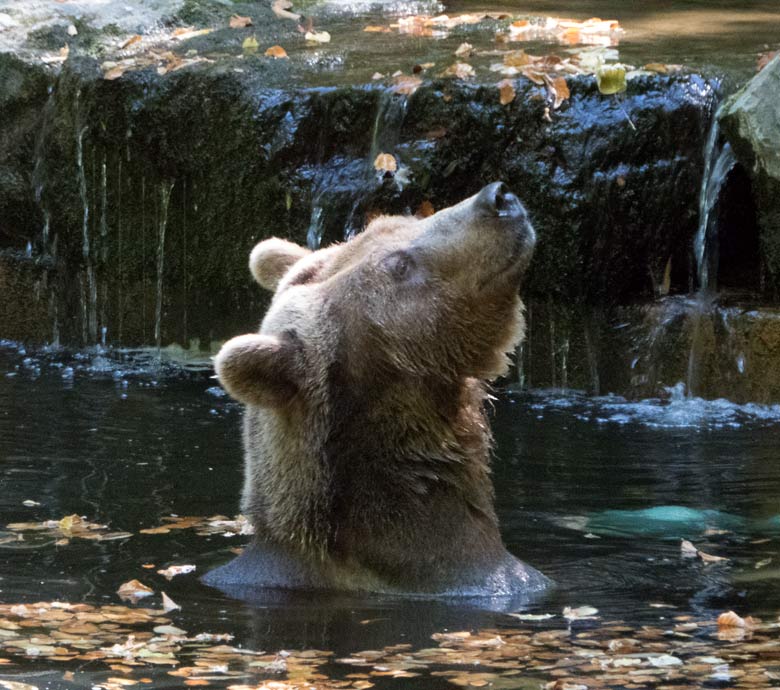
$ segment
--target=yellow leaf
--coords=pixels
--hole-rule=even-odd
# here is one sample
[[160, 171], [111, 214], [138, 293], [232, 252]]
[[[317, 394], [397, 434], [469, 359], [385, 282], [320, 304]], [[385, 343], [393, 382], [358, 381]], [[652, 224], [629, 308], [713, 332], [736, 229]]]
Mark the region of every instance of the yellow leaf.
[[75, 514], [62, 518], [58, 523], [58, 526], [60, 530], [66, 533], [72, 531], [73, 527], [81, 523], [82, 521], [81, 517]]
[[528, 64], [531, 60], [529, 55], [523, 50], [518, 50], [514, 51], [511, 51], [505, 54], [503, 60], [503, 64], [506, 66], [517, 67], [521, 67]]
[[397, 162], [394, 156], [388, 153], [379, 153], [374, 162], [374, 169], [381, 172], [387, 172], [391, 173], [397, 171]]
[[388, 27], [382, 26], [368, 25], [363, 30], [364, 32], [373, 33], [390, 33], [393, 31]]
[[268, 48], [265, 52], [265, 56], [270, 57], [277, 59], [283, 58], [287, 58], [288, 56], [284, 48], [278, 45], [275, 45]]
[[309, 31], [305, 33], [305, 41], [313, 43], [329, 43], [331, 40], [331, 35], [326, 31]]
[[243, 28], [248, 27], [253, 25], [252, 19], [247, 16], [241, 16], [236, 14], [230, 17], [229, 24], [230, 28]]
[[498, 83], [500, 98], [500, 102], [502, 105], [506, 105], [514, 101], [516, 94], [512, 80], [506, 79]]
[[626, 90], [626, 71], [624, 67], [619, 65], [603, 66], [599, 68], [596, 74], [597, 83], [600, 93], [606, 95], [610, 95], [622, 92]]
[[259, 44], [257, 40], [254, 36], [250, 36], [245, 39], [242, 43], [242, 48], [244, 52], [253, 54], [258, 52], [259, 48]]

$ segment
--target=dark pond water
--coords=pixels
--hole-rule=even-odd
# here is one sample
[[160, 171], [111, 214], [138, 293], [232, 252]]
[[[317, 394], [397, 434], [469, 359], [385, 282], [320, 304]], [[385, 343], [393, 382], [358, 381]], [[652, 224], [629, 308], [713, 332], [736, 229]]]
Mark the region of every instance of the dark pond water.
[[[7, 342], [0, 349], [0, 538], [0, 604], [53, 601], [121, 604], [115, 592], [120, 584], [137, 577], [158, 592], [163, 589], [183, 608], [170, 615], [175, 625], [192, 633], [231, 633], [234, 645], [266, 650], [318, 648], [345, 655], [398, 643], [430, 648], [430, 634], [444, 630], [510, 629], [519, 622], [501, 614], [437, 603], [269, 593], [245, 604], [199, 584], [195, 575], [181, 575], [169, 583], [154, 571], [172, 564], [195, 564], [199, 573], [228, 558], [246, 537], [199, 536], [187, 528], [164, 534], [138, 534], [169, 516], [235, 515], [241, 478], [240, 408], [222, 395], [207, 371], [161, 366], [141, 357], [28, 353]], [[622, 620], [630, 628], [664, 625], [675, 614], [706, 620], [728, 609], [774, 619], [780, 609], [780, 523], [771, 519], [780, 513], [780, 408], [688, 400], [673, 391], [670, 400], [629, 403], [617, 398], [588, 399], [573, 393], [503, 393], [494, 407], [496, 502], [508, 548], [555, 579], [560, 587], [533, 607], [531, 612], [560, 614], [564, 606], [597, 606], [601, 620]], [[42, 687], [89, 687], [115, 674], [97, 661], [53, 662], [36, 653], [15, 655], [2, 648], [3, 621], [0, 615], [0, 660], [10, 657], [0, 676]], [[133, 535], [112, 541], [73, 540], [57, 546], [57, 534], [26, 532], [22, 542], [3, 527], [10, 523], [59, 519], [74, 513]], [[181, 687], [181, 679], [168, 675], [169, 666], [146, 666], [137, 671], [157, 687]], [[730, 559], [712, 564], [681, 557], [680, 537], [691, 539], [701, 551]], [[412, 680], [376, 679], [393, 687], [451, 687], [445, 678], [424, 676]], [[516, 680], [500, 687], [537, 687], [544, 674]]]

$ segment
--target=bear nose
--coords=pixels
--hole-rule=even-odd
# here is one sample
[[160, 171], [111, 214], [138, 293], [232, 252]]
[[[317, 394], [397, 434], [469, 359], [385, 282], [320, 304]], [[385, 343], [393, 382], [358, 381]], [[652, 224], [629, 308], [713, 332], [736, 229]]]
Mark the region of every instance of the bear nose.
[[477, 205], [489, 215], [510, 218], [519, 218], [526, 215], [526, 211], [517, 196], [511, 192], [505, 183], [500, 181], [489, 184], [478, 193], [476, 201]]

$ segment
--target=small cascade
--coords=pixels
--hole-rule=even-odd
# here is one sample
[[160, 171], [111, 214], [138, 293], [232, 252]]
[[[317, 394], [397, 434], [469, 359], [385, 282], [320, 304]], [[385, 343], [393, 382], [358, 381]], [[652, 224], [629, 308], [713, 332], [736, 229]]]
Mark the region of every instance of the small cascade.
[[97, 342], [98, 332], [97, 305], [97, 286], [94, 262], [91, 247], [91, 241], [89, 229], [90, 219], [90, 209], [87, 183], [83, 158], [83, 138], [88, 129], [86, 126], [78, 130], [76, 141], [77, 146], [76, 150], [77, 174], [79, 186], [79, 192], [83, 208], [82, 221], [82, 253], [85, 269], [85, 282], [82, 297], [83, 302], [82, 311], [84, 322], [83, 334], [86, 342], [93, 344]]
[[324, 227], [323, 208], [323, 194], [316, 193], [312, 203], [312, 208], [311, 217], [307, 234], [307, 245], [309, 249], [316, 250], [320, 248], [322, 240]]
[[729, 144], [721, 142], [717, 113], [713, 120], [707, 139], [704, 155], [705, 163], [699, 198], [699, 224], [694, 240], [694, 251], [697, 269], [698, 289], [693, 310], [691, 326], [691, 345], [689, 353], [686, 381], [686, 390], [688, 395], [695, 395], [701, 382], [700, 371], [708, 340], [711, 340], [712, 310], [717, 288], [718, 244], [718, 228], [714, 212], [726, 179], [736, 163], [736, 159]]
[[383, 91], [379, 98], [372, 133], [371, 149], [369, 153], [368, 162], [369, 173], [373, 177], [375, 172], [373, 167], [376, 157], [381, 153], [393, 153], [399, 142], [401, 129], [408, 110], [408, 97], [388, 89]]
[[163, 288], [164, 261], [165, 239], [170, 198], [174, 183], [160, 183], [160, 205], [156, 257], [156, 292], [154, 338], [157, 349], [161, 350], [162, 336], [161, 331]]

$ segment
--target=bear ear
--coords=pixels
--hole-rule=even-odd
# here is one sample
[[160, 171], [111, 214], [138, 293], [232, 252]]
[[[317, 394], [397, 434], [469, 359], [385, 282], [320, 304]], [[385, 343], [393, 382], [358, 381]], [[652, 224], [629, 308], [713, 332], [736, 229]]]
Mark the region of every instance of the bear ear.
[[280, 281], [294, 263], [310, 254], [310, 250], [288, 241], [277, 238], [271, 238], [256, 245], [250, 255], [249, 267], [256, 281], [263, 287], [274, 292]]
[[298, 389], [295, 379], [295, 371], [296, 349], [293, 342], [273, 336], [251, 334], [235, 337], [224, 344], [215, 358], [214, 363], [217, 376], [222, 385], [231, 396], [243, 403], [260, 406], [275, 407], [284, 405], [294, 396]]

